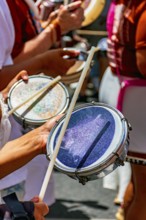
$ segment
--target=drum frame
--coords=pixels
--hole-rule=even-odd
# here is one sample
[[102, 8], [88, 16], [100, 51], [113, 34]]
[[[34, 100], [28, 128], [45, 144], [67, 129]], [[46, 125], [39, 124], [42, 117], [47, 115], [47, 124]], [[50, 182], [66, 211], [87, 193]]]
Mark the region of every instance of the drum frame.
[[[85, 184], [86, 182], [104, 177], [107, 173], [106, 171], [101, 173], [101, 171], [103, 171], [107, 168], [109, 167], [108, 172], [109, 173], [111, 172], [119, 166], [124, 164], [124, 163], [128, 149], [129, 143], [129, 135], [130, 125], [126, 119], [124, 117], [121, 112], [114, 108], [106, 104], [102, 103], [97, 103], [93, 102], [89, 104], [83, 104], [75, 108], [74, 111], [76, 111], [82, 108], [96, 105], [99, 107], [103, 107], [108, 108], [115, 112], [119, 117], [121, 121], [124, 132], [123, 136], [119, 142], [119, 147], [118, 145], [113, 153], [104, 160], [97, 165], [92, 166], [92, 167], [89, 171], [89, 167], [78, 169], [68, 168], [68, 167], [64, 165], [64, 167], [55, 163], [55, 168], [61, 172], [69, 176], [74, 179], [78, 179], [80, 183]], [[65, 118], [65, 114], [58, 122], [53, 129], [52, 129], [48, 138], [47, 149], [47, 157], [50, 161], [51, 160], [51, 156], [53, 152], [52, 147], [49, 148], [49, 144], [51, 141], [51, 137], [58, 125]]]
[[[40, 120], [36, 120], [30, 119], [23, 117], [19, 114], [16, 112], [14, 112], [13, 115], [17, 122], [23, 126], [25, 128], [33, 127], [34, 128], [39, 126], [46, 122], [47, 120], [52, 118], [56, 116], [57, 115], [52, 116], [52, 117]], [[60, 82], [56, 83], [59, 84], [63, 89], [66, 95], [66, 100], [64, 106], [60, 112], [57, 114], [61, 114], [64, 113], [67, 108], [69, 104], [70, 99], [68, 91], [64, 84]], [[7, 100], [9, 108], [12, 109], [11, 99], [11, 95], [14, 89], [22, 82], [24, 81], [22, 80], [18, 80], [20, 81], [16, 82], [10, 90], [8, 95], [8, 99]], [[33, 79], [34, 78], [40, 78], [40, 79], [42, 78], [50, 80], [53, 80], [53, 77], [48, 76], [40, 74], [41, 75], [37, 75], [29, 76], [29, 80]]]
[[[83, 64], [83, 68], [82, 68], [79, 70], [73, 73], [67, 74], [63, 76], [62, 75], [62, 79], [61, 81], [66, 85], [70, 85], [72, 83], [78, 82], [82, 72], [84, 68], [84, 66]], [[74, 47], [67, 47], [63, 49], [68, 50], [76, 50], [80, 52], [79, 56], [77, 57], [77, 61], [83, 61], [85, 64], [85, 62], [87, 59], [88, 55], [88, 51], [84, 51], [76, 48]], [[92, 60], [88, 73], [86, 74], [89, 74], [90, 70], [94, 64], [94, 63]]]

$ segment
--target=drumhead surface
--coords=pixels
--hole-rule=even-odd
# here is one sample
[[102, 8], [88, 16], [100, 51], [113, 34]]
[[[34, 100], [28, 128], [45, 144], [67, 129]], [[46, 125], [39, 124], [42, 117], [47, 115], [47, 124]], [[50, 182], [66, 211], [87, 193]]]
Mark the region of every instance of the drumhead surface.
[[82, 71], [85, 65], [86, 60], [88, 56], [88, 53], [84, 51], [82, 51], [76, 48], [69, 47], [64, 49], [69, 50], [75, 50], [80, 52], [79, 56], [78, 56], [77, 60], [73, 66], [69, 68], [69, 69], [66, 73], [66, 75], [62, 76], [62, 82], [66, 84], [69, 84], [74, 82], [78, 82], [79, 79]]
[[73, 74], [77, 73], [81, 71], [82, 71], [83, 67], [84, 69], [85, 61], [76, 61], [76, 63], [68, 70], [66, 74], [67, 76]]
[[[65, 111], [68, 105], [69, 101], [69, 95], [67, 90], [62, 83], [57, 83], [56, 85], [49, 89], [44, 93], [34, 98], [30, 101], [14, 112], [14, 116], [20, 121], [25, 119], [25, 122], [32, 124], [35, 123], [33, 124], [41, 123], [52, 117]], [[28, 83], [25, 83], [25, 82], [21, 80], [13, 86], [9, 93], [8, 104], [11, 110], [26, 100], [42, 88], [44, 87], [53, 80], [53, 78], [45, 76], [39, 75], [37, 76], [33, 76], [29, 77], [29, 79]]]
[[[56, 165], [59, 169], [68, 171], [73, 172], [77, 169], [84, 170], [92, 168], [99, 165], [112, 155], [113, 151], [115, 153], [121, 144], [123, 140], [123, 125], [121, 121], [121, 117], [111, 108], [106, 107], [108, 106], [87, 105], [87, 106], [79, 108], [74, 111], [73, 112], [63, 139], [60, 148], [56, 161]], [[62, 126], [64, 121], [64, 117], [58, 125], [54, 128], [50, 134], [48, 141], [47, 149], [47, 153], [51, 156], [53, 154], [54, 148]]]

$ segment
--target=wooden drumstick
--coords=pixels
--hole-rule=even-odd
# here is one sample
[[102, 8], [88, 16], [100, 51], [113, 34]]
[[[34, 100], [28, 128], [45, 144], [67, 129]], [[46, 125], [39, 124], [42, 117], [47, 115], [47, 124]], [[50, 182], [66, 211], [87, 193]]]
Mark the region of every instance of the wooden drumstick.
[[76, 30], [75, 32], [80, 35], [86, 35], [99, 36], [107, 36], [108, 35], [107, 31], [103, 31], [89, 30]]
[[68, 5], [69, 4], [68, 0], [64, 0], [64, 5]]
[[41, 189], [39, 196], [41, 200], [42, 199], [43, 200], [45, 194], [50, 178], [55, 162], [56, 158], [58, 154], [61, 143], [65, 133], [67, 127], [73, 110], [74, 108], [79, 94], [83, 83], [89, 69], [90, 65], [91, 62], [94, 55], [95, 51], [97, 51], [97, 48], [92, 46], [88, 56], [87, 61], [83, 70], [80, 77], [77, 87], [75, 91], [71, 102], [68, 110], [62, 127], [60, 133], [51, 159], [47, 170], [46, 173]]
[[10, 116], [12, 114], [18, 109], [30, 101], [34, 98], [41, 94], [51, 87], [51, 86], [55, 84], [59, 81], [61, 80], [61, 76], [58, 76], [52, 80], [48, 85], [42, 88], [26, 100], [20, 104], [9, 111], [8, 114]]
[[42, 2], [44, 0], [37, 0], [35, 3], [36, 6], [39, 6]]

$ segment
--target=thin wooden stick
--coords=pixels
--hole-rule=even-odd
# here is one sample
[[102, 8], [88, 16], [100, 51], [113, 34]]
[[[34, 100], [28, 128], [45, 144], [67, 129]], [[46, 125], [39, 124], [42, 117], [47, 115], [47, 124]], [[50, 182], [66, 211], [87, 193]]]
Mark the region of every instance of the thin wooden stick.
[[51, 87], [51, 86], [55, 84], [59, 81], [61, 80], [61, 76], [58, 76], [52, 80], [48, 85], [42, 88], [26, 100], [17, 106], [12, 109], [8, 112], [9, 116], [12, 114], [18, 109], [30, 101], [34, 98], [41, 94]]
[[81, 74], [77, 87], [75, 91], [71, 102], [65, 118], [63, 125], [58, 138], [54, 151], [52, 155], [52, 157], [47, 170], [46, 173], [41, 189], [39, 196], [41, 200], [42, 199], [43, 200], [50, 178], [55, 162], [57, 155], [59, 151], [60, 146], [65, 133], [67, 127], [73, 110], [74, 108], [79, 94], [83, 83], [89, 69], [90, 65], [91, 62], [95, 52], [98, 49], [92, 46], [88, 56], [85, 66]]
[[44, 0], [37, 0], [35, 3], [36, 6], [39, 6], [42, 2]]
[[78, 34], [83, 35], [87, 35], [100, 36], [107, 36], [107, 31], [103, 31], [89, 30], [76, 30], [75, 32]]

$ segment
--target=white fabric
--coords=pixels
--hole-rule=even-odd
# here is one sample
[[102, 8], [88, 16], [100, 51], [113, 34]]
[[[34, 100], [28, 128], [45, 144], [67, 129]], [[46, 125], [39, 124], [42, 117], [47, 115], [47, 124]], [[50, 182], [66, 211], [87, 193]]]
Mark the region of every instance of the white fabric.
[[37, 6], [36, 6], [34, 1], [32, 0], [24, 0], [28, 5], [30, 9], [31, 9], [34, 14], [35, 18], [39, 20], [40, 18], [39, 10]]
[[8, 108], [6, 104], [5, 104], [1, 93], [0, 96], [0, 108], [2, 112], [2, 117], [0, 123], [0, 148], [2, 148], [7, 142], [10, 136], [11, 130], [11, 126], [8, 116]]
[[[124, 115], [128, 120], [130, 123], [132, 127], [132, 131], [130, 131], [130, 140], [129, 151], [137, 153], [140, 153], [144, 155], [146, 154], [146, 124], [145, 120], [146, 106], [145, 98], [146, 90], [146, 83], [145, 85], [141, 84], [138, 84], [138, 82], [145, 82], [145, 80], [137, 79], [130, 79], [128, 82], [129, 86], [124, 87], [123, 86], [124, 94], [122, 106], [122, 111]], [[131, 80], [131, 85], [130, 83]], [[124, 82], [123, 85], [124, 86]]]
[[[12, 173], [6, 177], [0, 180], [0, 190], [13, 186], [26, 180], [26, 190], [25, 199], [30, 199], [34, 196], [39, 194], [46, 170], [48, 165], [48, 161], [42, 155], [35, 160], [30, 162], [27, 170], [27, 165], [23, 167]], [[14, 41], [14, 29], [9, 10], [5, 0], [0, 0], [0, 42], [1, 46], [0, 57], [0, 68], [1, 70], [2, 66], [12, 64], [12, 60], [10, 55], [13, 47]], [[52, 175], [46, 191], [46, 195], [44, 200], [48, 205], [52, 205], [55, 201], [54, 190], [54, 182], [53, 175]], [[11, 115], [11, 120], [10, 118], [12, 130], [9, 140], [12, 140], [21, 136], [22, 134], [22, 127], [16, 122], [12, 116]], [[28, 174], [27, 176], [27, 172], [28, 170]]]
[[[27, 178], [25, 182], [25, 191], [24, 200], [26, 201], [32, 199], [33, 196], [35, 195], [39, 195], [42, 184], [44, 180], [49, 163], [49, 161], [47, 160], [45, 155], [39, 155], [30, 162], [28, 164]], [[55, 194], [54, 181], [54, 177], [52, 173], [46, 192], [45, 195], [44, 200], [49, 206], [52, 205], [55, 201]]]
[[[103, 179], [103, 187], [115, 190], [119, 189], [118, 190], [118, 193], [117, 198], [121, 203], [123, 200], [124, 195], [128, 184], [130, 182], [131, 176], [131, 167], [129, 163], [125, 161], [125, 165], [119, 167], [111, 173], [105, 177]], [[111, 71], [110, 67], [108, 67], [104, 74], [100, 85], [99, 92], [99, 101], [103, 103], [106, 103], [114, 107], [118, 106], [117, 105], [117, 100], [120, 88], [120, 84], [119, 79], [118, 77], [113, 75]]]
[[[11, 18], [10, 12], [7, 4], [5, 0], [0, 0], [0, 46], [0, 70], [3, 66], [12, 64], [13, 62], [10, 54], [11, 54], [12, 49], [14, 44], [14, 38], [15, 38], [13, 22]], [[4, 178], [0, 180], [0, 190], [16, 184], [22, 181], [26, 178], [26, 169], [24, 168], [22, 168], [17, 171], [16, 171]], [[11, 116], [11, 121], [12, 131], [10, 137], [10, 139], [14, 139], [22, 135], [22, 133], [18, 124]]]
[[14, 44], [14, 39], [15, 35], [14, 32], [14, 28], [10, 13], [10, 12], [5, 0], [1, 0], [0, 3], [0, 49], [1, 47], [0, 54], [0, 69], [4, 66], [10, 64], [12, 64], [12, 60], [10, 55]]

